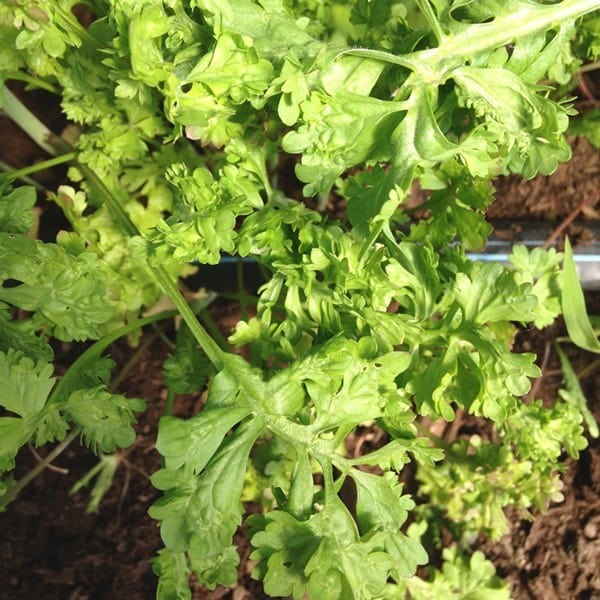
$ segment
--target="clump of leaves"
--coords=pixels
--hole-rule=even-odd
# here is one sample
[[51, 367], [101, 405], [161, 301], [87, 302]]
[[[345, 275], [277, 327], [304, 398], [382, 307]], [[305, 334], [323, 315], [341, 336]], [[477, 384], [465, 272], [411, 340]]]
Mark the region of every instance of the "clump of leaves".
[[[2, 417], [2, 469], [10, 471], [20, 445], [63, 439], [74, 425], [90, 446], [106, 453], [133, 442], [132, 417], [142, 404], [108, 392], [108, 368], [86, 374], [80, 363], [54, 388], [48, 339], [97, 339], [96, 359], [110, 340], [137, 327], [132, 321], [166, 292], [185, 323], [164, 371], [172, 395], [208, 389], [202, 411], [188, 419], [163, 416], [156, 445], [165, 462], [151, 480], [164, 495], [150, 508], [165, 545], [153, 562], [160, 598], [189, 598], [188, 576], [211, 588], [236, 582], [239, 557], [232, 538], [245, 517], [242, 497], [260, 500], [266, 512], [247, 519], [255, 570], [268, 595], [323, 598], [438, 598], [440, 589], [504, 599], [507, 595], [482, 555], [445, 551], [446, 565], [427, 582], [414, 575], [429, 559], [421, 536], [405, 529], [411, 513], [429, 520], [432, 540], [443, 518], [463, 544], [476, 533], [503, 534], [505, 506], [542, 507], [559, 496], [559, 459], [564, 449], [575, 458], [585, 445], [581, 415], [594, 434], [586, 408], [563, 394], [551, 408], [522, 400], [539, 371], [533, 354], [513, 352], [514, 323], [545, 327], [564, 311], [568, 326], [581, 303], [570, 254], [514, 249], [511, 268], [471, 261], [466, 252], [483, 246], [490, 231], [484, 211], [493, 199], [490, 179], [501, 173], [548, 174], [571, 155], [564, 137], [573, 108], [541, 81], [566, 84], [583, 59], [581, 39], [596, 40], [598, 0], [527, 1], [357, 0], [347, 3], [272, 0], [168, 1], [91, 3], [96, 18], [84, 29], [64, 5], [42, 1], [0, 5], [0, 39], [4, 40], [2, 79], [21, 79], [61, 93], [64, 115], [79, 127], [69, 185], [52, 196], [74, 228], [49, 245], [26, 238], [33, 192], [4, 188], [0, 210], [0, 341], [6, 379], [16, 392], [1, 406], [18, 417]], [[223, 253], [253, 258], [268, 274], [257, 301], [257, 315], [238, 324], [229, 343], [248, 349], [248, 361], [220, 346], [205, 330], [176, 287], [177, 277], [190, 272], [190, 263], [217, 264]], [[486, 419], [497, 434], [492, 441], [474, 438], [447, 445], [424, 428], [423, 419], [453, 421], [458, 410]], [[306, 197], [346, 202], [346, 219], [334, 220], [286, 196], [288, 155], [298, 155], [294, 170]], [[365, 424], [382, 431], [382, 446], [358, 457], [347, 451], [352, 434]], [[398, 476], [408, 463], [416, 464], [420, 506], [404, 491]], [[416, 182], [427, 192], [422, 219], [414, 220], [406, 202]], [[593, 347], [588, 329], [579, 327], [575, 337]], [[343, 488], [355, 490], [355, 503], [344, 502]]]

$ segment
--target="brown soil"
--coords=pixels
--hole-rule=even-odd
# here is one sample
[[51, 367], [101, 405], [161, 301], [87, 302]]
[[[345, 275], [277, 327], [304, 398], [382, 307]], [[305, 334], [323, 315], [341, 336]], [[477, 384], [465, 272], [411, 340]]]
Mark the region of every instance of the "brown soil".
[[[134, 446], [120, 455], [121, 460], [114, 481], [97, 514], [85, 512], [90, 495], [86, 489], [70, 496], [70, 488], [98, 462], [95, 456], [76, 442], [56, 460], [55, 469], [43, 471], [0, 516], [0, 600], [34, 599], [61, 600], [144, 600], [155, 596], [155, 580], [149, 562], [161, 545], [157, 524], [148, 517], [147, 508], [158, 495], [147, 478], [159, 467], [160, 459], [154, 447], [158, 417], [162, 414], [166, 393], [160, 367], [169, 349], [156, 336], [118, 391], [146, 399], [148, 407], [137, 426], [138, 436]], [[600, 592], [600, 440], [594, 440], [577, 461], [568, 460], [564, 480], [564, 502], [551, 506], [546, 514], [535, 514], [533, 522], [511, 512], [511, 531], [497, 543], [482, 541], [480, 546], [496, 566], [498, 573], [511, 584], [514, 600], [599, 600]], [[515, 176], [497, 181], [498, 201], [490, 210], [491, 218], [552, 219], [556, 226], [586, 201], [580, 216], [584, 219], [595, 219], [599, 209], [600, 154], [584, 140], [574, 140], [574, 161], [559, 168], [555, 175], [526, 182]], [[42, 157], [6, 120], [0, 119], [0, 159], [18, 167]], [[238, 584], [231, 589], [195, 590], [194, 599], [264, 599], [260, 584], [250, 579], [248, 563], [243, 559]], [[557, 357], [551, 352], [536, 394], [551, 402], [560, 383]], [[542, 357], [559, 330], [554, 327], [536, 334], [520, 333], [519, 344]], [[592, 412], [600, 419], [600, 368], [592, 369], [583, 382]], [[183, 417], [194, 415], [201, 407], [198, 395], [178, 399], [174, 413]], [[18, 457], [16, 477], [22, 476], [39, 460], [31, 449], [25, 448]], [[131, 349], [121, 342], [110, 349], [118, 370], [131, 355]], [[569, 355], [577, 372], [595, 360], [592, 355], [573, 349]], [[67, 367], [76, 348], [64, 346], [57, 348], [58, 361]], [[214, 313], [225, 330], [236, 320], [228, 311]], [[589, 306], [596, 315], [600, 310], [600, 298], [588, 296]], [[242, 545], [242, 558], [247, 558], [248, 548]], [[50, 108], [46, 121], [56, 118]], [[44, 456], [50, 449], [41, 447], [38, 452]], [[44, 97], [36, 103], [44, 109]], [[51, 177], [43, 182], [52, 188]]]
[[[496, 543], [482, 540], [480, 548], [495, 565], [500, 576], [510, 583], [513, 599], [521, 600], [600, 600], [600, 439], [594, 439], [581, 454], [579, 460], [567, 459], [565, 465], [566, 469], [562, 477], [564, 501], [550, 506], [547, 512], [534, 511], [532, 520], [509, 510], [511, 523], [509, 533]], [[559, 361], [553, 349], [553, 340], [564, 333], [558, 324], [540, 332], [522, 334], [517, 342], [527, 351], [536, 352], [540, 365], [547, 348], [551, 349], [535, 396], [551, 402], [561, 383]], [[596, 391], [600, 388], [600, 370], [593, 368], [580, 380], [589, 406], [596, 419], [600, 421], [600, 400]], [[573, 347], [566, 349], [575, 372], [580, 373], [596, 359], [589, 354]], [[600, 297], [588, 295], [588, 308], [596, 315], [600, 307]]]
[[550, 176], [540, 176], [530, 181], [524, 181], [520, 176], [511, 176], [499, 179], [495, 184], [497, 200], [487, 211], [489, 218], [533, 219], [554, 220], [566, 217], [583, 204], [583, 216], [592, 219], [598, 219], [600, 215], [597, 211], [600, 204], [600, 191], [598, 186], [600, 174], [600, 153], [584, 138], [580, 137], [570, 140], [573, 152], [571, 161], [560, 165], [555, 173]]

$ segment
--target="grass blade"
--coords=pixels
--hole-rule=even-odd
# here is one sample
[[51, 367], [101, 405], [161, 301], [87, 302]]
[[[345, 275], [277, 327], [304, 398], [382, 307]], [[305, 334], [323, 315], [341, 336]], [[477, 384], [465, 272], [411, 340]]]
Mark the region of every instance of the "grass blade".
[[570, 243], [567, 237], [565, 241], [563, 275], [563, 285], [561, 295], [562, 310], [568, 334], [572, 342], [580, 348], [596, 353], [600, 353], [600, 343], [596, 336], [587, 314], [584, 296], [578, 277]]

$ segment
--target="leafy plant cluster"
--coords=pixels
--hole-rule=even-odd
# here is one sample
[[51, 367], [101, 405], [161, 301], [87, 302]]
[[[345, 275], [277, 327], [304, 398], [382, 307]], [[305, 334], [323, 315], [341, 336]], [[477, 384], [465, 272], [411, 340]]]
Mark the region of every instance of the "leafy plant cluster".
[[[110, 342], [166, 315], [141, 316], [166, 294], [183, 320], [175, 349], [164, 368], [171, 395], [206, 390], [204, 409], [187, 420], [167, 414], [160, 420], [157, 446], [165, 464], [151, 479], [163, 495], [149, 510], [159, 523], [164, 547], [153, 561], [160, 598], [190, 598], [189, 575], [208, 587], [235, 583], [239, 559], [232, 536], [246, 519], [258, 577], [269, 595], [322, 598], [372, 598], [509, 597], [482, 554], [469, 555], [469, 541], [480, 532], [496, 537], [506, 532], [505, 506], [530, 509], [560, 498], [560, 460], [564, 452], [576, 458], [586, 444], [582, 420], [594, 436], [598, 431], [572, 376], [554, 406], [523, 400], [540, 371], [533, 354], [511, 350], [517, 324], [544, 328], [564, 312], [573, 341], [597, 352], [597, 342], [581, 313], [583, 302], [570, 251], [514, 249], [511, 268], [469, 260], [466, 252], [483, 247], [490, 232], [484, 212], [493, 199], [492, 179], [502, 173], [549, 174], [571, 155], [565, 136], [573, 110], [563, 94], [575, 70], [598, 54], [598, 0], [531, 1], [527, 0], [354, 0], [350, 2], [266, 0], [94, 0], [86, 3], [89, 26], [79, 24], [73, 0], [0, 1], [0, 73], [3, 81], [20, 80], [60, 96], [63, 113], [76, 130], [74, 138], [43, 140], [69, 167], [70, 183], [49, 194], [73, 227], [50, 243], [31, 239], [35, 189], [13, 185], [18, 172], [3, 179], [0, 209], [0, 371], [4, 387], [0, 425], [0, 505], [6, 505], [20, 488], [10, 476], [19, 448], [79, 437], [95, 450], [108, 453], [133, 443], [135, 417], [145, 402], [115, 394], [110, 387], [112, 361], [103, 355]], [[228, 343], [247, 350], [245, 359], [210, 337], [175, 284], [200, 264], [217, 264], [225, 254], [256, 260], [268, 275], [258, 297], [256, 315], [239, 322]], [[423, 420], [452, 422], [459, 410], [486, 420], [495, 434], [447, 443], [430, 433]], [[444, 566], [427, 580], [414, 576], [418, 565], [425, 565], [443, 524], [452, 528], [459, 546], [444, 550]], [[54, 371], [52, 341], [95, 341], [59, 381]], [[352, 436], [364, 426], [382, 429], [383, 445], [363, 455], [350, 453]], [[418, 504], [404, 492], [398, 476], [410, 463], [420, 484]], [[333, 199], [346, 206], [345, 218], [335, 219], [302, 201], [313, 196], [321, 207]], [[417, 216], [407, 200], [417, 183], [428, 195]], [[23, 125], [18, 101], [5, 89], [4, 110]], [[245, 518], [243, 500], [261, 501], [265, 513]], [[354, 490], [355, 502], [344, 501], [346, 489]]]

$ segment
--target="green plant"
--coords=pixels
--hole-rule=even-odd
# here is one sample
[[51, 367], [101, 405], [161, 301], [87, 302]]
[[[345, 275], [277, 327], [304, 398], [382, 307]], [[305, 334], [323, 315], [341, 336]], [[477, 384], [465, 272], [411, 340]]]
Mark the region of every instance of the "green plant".
[[[451, 523], [465, 553], [474, 533], [500, 534], [505, 530], [504, 506], [541, 507], [559, 496], [560, 457], [564, 449], [575, 458], [584, 446], [581, 405], [559, 398], [552, 408], [521, 400], [540, 371], [533, 355], [511, 352], [516, 322], [545, 328], [563, 311], [571, 330], [581, 301], [570, 253], [515, 248], [512, 269], [470, 261], [465, 251], [483, 246], [490, 231], [484, 212], [493, 199], [491, 180], [500, 173], [549, 174], [571, 155], [564, 136], [572, 110], [568, 100], [539, 83], [547, 79], [566, 86], [582, 60], [581, 35], [596, 40], [598, 0], [529, 1], [359, 0], [343, 4], [321, 0], [88, 2], [93, 22], [84, 29], [71, 12], [74, 2], [0, 2], [1, 76], [59, 93], [65, 116], [79, 127], [73, 146], [47, 135], [6, 89], [3, 108], [60, 161], [69, 162], [71, 184], [50, 195], [73, 226], [50, 244], [28, 239], [34, 191], [10, 186], [30, 168], [7, 176], [0, 203], [0, 367], [13, 392], [1, 406], [18, 417], [0, 416], [2, 469], [9, 473], [22, 444], [64, 440], [70, 429], [103, 453], [131, 444], [133, 415], [143, 404], [108, 392], [109, 364], [99, 358], [110, 340], [140, 327], [139, 314], [166, 292], [185, 324], [165, 372], [173, 395], [209, 386], [203, 411], [187, 420], [164, 415], [156, 444], [165, 464], [151, 479], [163, 495], [149, 510], [159, 523], [165, 547], [153, 561], [160, 598], [189, 598], [189, 574], [210, 587], [235, 583], [239, 558], [231, 539], [244, 518], [243, 497], [261, 500], [266, 512], [247, 518], [255, 570], [269, 595], [326, 598], [432, 597], [444, 580], [504, 596], [483, 557], [445, 553], [449, 565], [428, 584], [411, 578], [428, 557], [421, 539], [434, 544], [442, 518]], [[255, 259], [269, 275], [258, 296], [256, 316], [240, 321], [228, 342], [249, 348], [247, 361], [209, 335], [177, 288], [177, 278], [192, 271], [191, 263], [216, 264], [224, 253]], [[498, 436], [445, 443], [430, 432], [421, 419], [454, 421], [457, 409], [487, 420]], [[53, 380], [49, 340], [95, 340], [95, 367], [90, 373], [77, 362], [56, 386]], [[336, 221], [285, 194], [295, 177], [285, 169], [287, 155], [299, 154], [294, 174], [323, 208], [332, 198], [347, 204], [347, 218]], [[353, 433], [364, 424], [382, 429], [385, 443], [369, 453], [352, 457], [346, 448]], [[399, 483], [398, 472], [414, 462], [423, 495], [418, 508]], [[428, 194], [419, 220], [405, 204], [416, 181]], [[411, 536], [402, 530], [411, 512], [425, 531]], [[6, 504], [18, 490], [8, 477], [0, 504]], [[587, 326], [571, 336], [593, 348]], [[344, 486], [356, 490], [354, 505], [341, 500]]]

